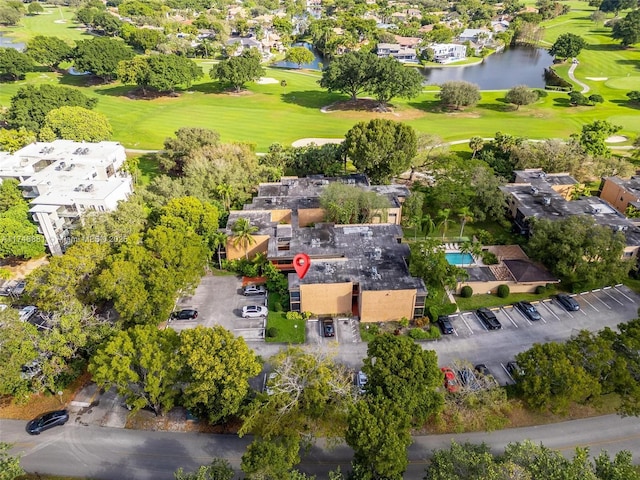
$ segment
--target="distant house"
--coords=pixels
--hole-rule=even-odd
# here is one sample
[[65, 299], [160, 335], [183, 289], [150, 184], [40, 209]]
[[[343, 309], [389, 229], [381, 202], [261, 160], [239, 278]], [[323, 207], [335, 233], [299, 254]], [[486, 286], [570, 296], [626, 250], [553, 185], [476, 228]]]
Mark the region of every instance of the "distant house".
[[499, 20], [497, 21], [492, 21], [491, 24], [492, 31], [495, 33], [500, 33], [505, 31], [509, 28], [510, 24], [508, 21], [504, 20]]
[[464, 42], [469, 41], [473, 43], [483, 43], [483, 38], [485, 42], [491, 40], [493, 37], [493, 32], [486, 29], [465, 29], [459, 36], [458, 38], [460, 42]]
[[401, 47], [406, 48], [416, 48], [422, 41], [422, 39], [418, 37], [405, 37], [398, 35], [394, 35], [396, 41]]
[[630, 205], [640, 210], [640, 177], [634, 176], [627, 180], [615, 177], [604, 177], [600, 186], [600, 198], [606, 201], [614, 207], [619, 213], [625, 214], [627, 209]]
[[226, 43], [226, 45], [232, 46], [237, 45], [239, 46], [237, 48], [232, 55], [237, 56], [243, 52], [252, 48], [256, 48], [261, 54], [263, 52], [262, 43], [253, 37], [242, 37], [236, 36], [230, 38]]
[[432, 44], [428, 47], [434, 51], [434, 59], [436, 62], [444, 64], [465, 59], [467, 49], [465, 45], [457, 44]]
[[379, 43], [377, 47], [377, 55], [381, 58], [392, 57], [399, 61], [404, 63], [409, 62], [417, 62], [417, 54], [415, 48], [409, 48], [403, 47], [399, 44]]

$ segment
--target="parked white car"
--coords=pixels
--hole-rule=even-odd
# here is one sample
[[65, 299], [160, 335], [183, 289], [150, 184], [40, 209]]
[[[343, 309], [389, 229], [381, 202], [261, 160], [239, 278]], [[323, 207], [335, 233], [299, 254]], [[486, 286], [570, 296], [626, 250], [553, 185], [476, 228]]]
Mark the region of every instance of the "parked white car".
[[249, 285], [244, 287], [243, 294], [246, 296], [261, 295], [265, 295], [266, 293], [266, 289], [264, 285]]
[[37, 307], [33, 306], [24, 306], [19, 312], [19, 317], [21, 321], [27, 321], [36, 314], [37, 310]]
[[252, 305], [244, 306], [242, 310], [242, 318], [255, 318], [266, 317], [268, 313], [268, 308], [264, 306]]

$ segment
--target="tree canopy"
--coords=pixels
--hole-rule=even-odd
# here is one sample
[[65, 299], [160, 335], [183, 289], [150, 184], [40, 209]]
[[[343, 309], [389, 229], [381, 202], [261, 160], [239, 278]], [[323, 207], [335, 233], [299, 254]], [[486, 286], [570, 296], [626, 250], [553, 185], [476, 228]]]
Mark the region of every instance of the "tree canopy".
[[422, 90], [422, 83], [424, 79], [417, 69], [411, 68], [407, 68], [401, 63], [391, 56], [386, 58], [378, 58], [375, 63], [372, 74], [371, 91], [381, 103], [386, 103], [390, 101], [395, 97], [408, 98], [413, 98], [419, 95]]
[[286, 61], [297, 64], [300, 69], [302, 64], [307, 64], [312, 63], [315, 57], [311, 51], [304, 47], [292, 47], [287, 50], [285, 58]]
[[624, 260], [622, 256], [626, 243], [624, 234], [620, 231], [614, 232], [611, 228], [597, 225], [591, 217], [584, 215], [575, 215], [564, 219], [552, 221], [545, 219], [536, 220], [532, 226], [533, 234], [527, 247], [531, 257], [544, 263], [551, 271], [574, 289], [582, 289], [590, 287], [615, 284], [621, 282], [633, 266], [632, 262]]
[[520, 106], [532, 104], [538, 100], [538, 93], [532, 90], [528, 87], [524, 85], [513, 87], [513, 88], [509, 90], [505, 96], [506, 101], [512, 104], [516, 105], [516, 110], [518, 110]]
[[26, 54], [19, 51], [13, 48], [0, 48], [0, 77], [7, 77], [13, 80], [24, 78], [25, 74], [34, 70], [34, 64], [32, 58]]
[[11, 103], [6, 116], [7, 123], [13, 128], [23, 127], [37, 133], [45, 122], [47, 113], [63, 106], [74, 106], [93, 109], [97, 103], [97, 99], [87, 97], [77, 89], [61, 86], [43, 84], [39, 86], [29, 85], [19, 88], [17, 92], [11, 99]]
[[26, 53], [36, 62], [52, 69], [57, 69], [60, 63], [71, 58], [72, 48], [60, 38], [53, 36], [48, 36], [38, 35], [28, 40], [26, 48]]
[[417, 151], [417, 141], [415, 132], [412, 127], [402, 123], [384, 119], [375, 119], [368, 122], [360, 122], [350, 129], [345, 136], [344, 147], [347, 154], [357, 169], [368, 176], [373, 184], [386, 184], [390, 182], [391, 178], [409, 169], [411, 162]]
[[102, 113], [93, 111], [83, 107], [75, 106], [65, 106], [49, 111], [46, 116], [44, 124], [41, 129], [38, 136], [41, 141], [52, 141], [58, 138], [82, 142], [98, 142], [111, 139], [112, 133], [112, 128], [106, 115]]
[[31, 220], [28, 212], [29, 206], [22, 196], [18, 188], [18, 182], [13, 179], [5, 179], [0, 185], [0, 259], [9, 257], [32, 258], [41, 256], [45, 253], [44, 246], [44, 237], [37, 232], [37, 227]]
[[119, 62], [125, 60], [130, 60], [134, 55], [133, 50], [121, 40], [107, 37], [97, 37], [90, 40], [82, 40], [78, 41], [72, 55], [74, 60], [74, 68], [79, 71], [87, 71], [107, 82], [113, 80], [116, 76]]
[[565, 59], [578, 56], [582, 49], [584, 49], [587, 45], [586, 41], [581, 37], [572, 33], [564, 33], [559, 36], [549, 50], [549, 53], [555, 57]]
[[616, 21], [613, 25], [612, 38], [620, 40], [623, 46], [627, 47], [640, 42], [640, 10], [635, 10], [631, 11], [623, 18]]
[[356, 100], [358, 94], [368, 90], [372, 77], [372, 66], [377, 62], [377, 56], [371, 53], [362, 50], [355, 52], [349, 52], [336, 58], [323, 69], [322, 77], [319, 83], [322, 88], [326, 88], [331, 92], [335, 91], [345, 93], [350, 95], [352, 100]]
[[261, 56], [259, 52], [253, 48], [242, 53], [238, 56], [234, 56], [226, 60], [221, 61], [210, 70], [210, 75], [212, 79], [216, 79], [223, 83], [230, 85], [237, 91], [241, 90], [247, 82], [256, 81], [265, 74], [265, 70], [261, 65]]
[[477, 85], [463, 81], [450, 81], [442, 84], [438, 97], [444, 106], [451, 106], [458, 110], [462, 107], [471, 106], [475, 106], [481, 98], [479, 87]]
[[595, 156], [609, 157], [611, 153], [606, 143], [606, 139], [622, 129], [622, 127], [611, 123], [606, 120], [596, 120], [588, 124], [583, 125], [579, 138], [579, 142], [585, 151], [585, 152]]
[[202, 76], [202, 69], [192, 60], [183, 56], [174, 54], [167, 55], [137, 56], [129, 60], [124, 60], [119, 63], [117, 71], [118, 78], [124, 83], [129, 83], [137, 85], [146, 93], [146, 89], [150, 88], [160, 92], [172, 92], [180, 85], [190, 86], [192, 82]]
[[366, 191], [359, 187], [336, 182], [328, 185], [323, 191], [320, 197], [320, 205], [325, 210], [325, 221], [340, 224], [348, 224], [371, 223], [374, 217], [378, 217], [382, 223], [387, 220], [387, 210], [390, 206], [389, 202], [386, 196], [378, 194], [372, 191]]

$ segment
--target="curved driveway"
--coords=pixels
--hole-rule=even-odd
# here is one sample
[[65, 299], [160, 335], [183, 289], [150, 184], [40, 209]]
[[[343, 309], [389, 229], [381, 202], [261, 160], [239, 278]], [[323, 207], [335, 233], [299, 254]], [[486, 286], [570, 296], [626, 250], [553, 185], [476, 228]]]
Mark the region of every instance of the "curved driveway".
[[[182, 467], [189, 471], [209, 462], [214, 457], [227, 458], [238, 472], [241, 457], [250, 441], [250, 437], [239, 438], [234, 435], [221, 435], [128, 430], [70, 424], [35, 437], [28, 436], [24, 430], [24, 421], [0, 420], [1, 440], [15, 444], [13, 453], [22, 453], [22, 465], [27, 471], [60, 475], [83, 476], [103, 480], [171, 480], [177, 468]], [[428, 456], [432, 450], [449, 447], [451, 441], [480, 443], [484, 441], [496, 452], [501, 452], [508, 443], [528, 439], [571, 455], [577, 446], [590, 447], [591, 455], [596, 455], [603, 449], [613, 455], [622, 449], [631, 451], [636, 462], [640, 455], [640, 419], [610, 415], [547, 425], [498, 431], [451, 435], [414, 436], [414, 443], [409, 449], [410, 465], [404, 478], [411, 479], [422, 478]], [[353, 453], [347, 446], [340, 446], [332, 450], [316, 444], [302, 460], [300, 470], [317, 475], [318, 480], [326, 479], [329, 471], [339, 466], [346, 472]]]

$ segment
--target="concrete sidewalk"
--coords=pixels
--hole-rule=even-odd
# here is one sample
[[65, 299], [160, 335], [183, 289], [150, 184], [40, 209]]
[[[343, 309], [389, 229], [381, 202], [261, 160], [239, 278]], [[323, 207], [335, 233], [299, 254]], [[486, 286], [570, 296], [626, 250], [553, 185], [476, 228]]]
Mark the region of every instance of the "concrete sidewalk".
[[89, 426], [89, 425], [110, 427], [115, 428], [124, 428], [126, 424], [129, 411], [125, 408], [123, 399], [117, 395], [114, 388], [102, 393], [95, 383], [91, 382], [82, 388], [71, 402], [68, 407], [73, 422], [78, 425]]

